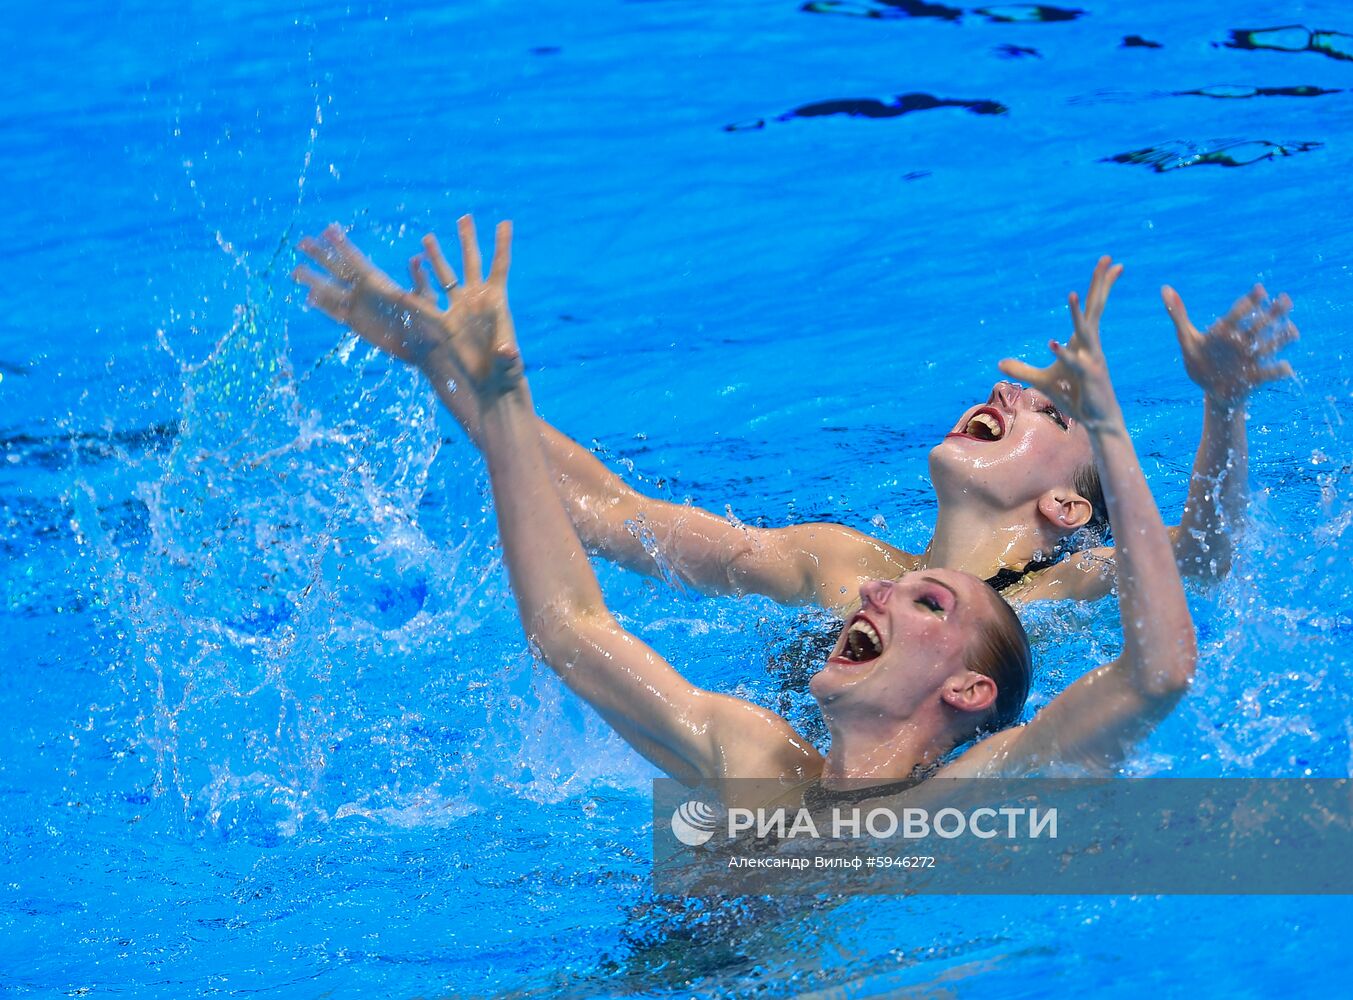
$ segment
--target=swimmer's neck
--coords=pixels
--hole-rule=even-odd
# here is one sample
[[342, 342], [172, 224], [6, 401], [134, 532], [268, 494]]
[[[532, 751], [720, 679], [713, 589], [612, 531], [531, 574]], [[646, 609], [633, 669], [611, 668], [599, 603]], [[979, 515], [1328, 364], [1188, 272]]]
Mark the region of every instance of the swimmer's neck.
[[[862, 787], [906, 780], [930, 769], [945, 753], [940, 749], [950, 741], [931, 721], [914, 719], [889, 724], [881, 720], [859, 726], [829, 725], [832, 735], [830, 749], [823, 762], [819, 780], [822, 788], [833, 791], [858, 789]], [[887, 731], [878, 731], [886, 725]]]
[[1002, 512], [984, 508], [941, 503], [932, 537], [920, 559], [918, 568], [941, 567], [969, 573], [984, 580], [1005, 568], [1019, 570], [1054, 544], [1041, 536], [1028, 515], [1017, 512]]

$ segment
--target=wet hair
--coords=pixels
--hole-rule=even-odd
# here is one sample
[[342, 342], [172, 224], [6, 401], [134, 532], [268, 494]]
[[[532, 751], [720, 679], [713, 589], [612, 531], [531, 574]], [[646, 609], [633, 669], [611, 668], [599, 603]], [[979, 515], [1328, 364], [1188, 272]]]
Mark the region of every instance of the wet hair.
[[1014, 609], [997, 592], [992, 594], [996, 615], [981, 626], [967, 664], [968, 668], [993, 680], [998, 692], [992, 710], [979, 728], [979, 735], [995, 732], [1014, 724], [1022, 714], [1031, 685], [1032, 673], [1031, 651], [1026, 632]]
[[[1102, 483], [1096, 465], [1092, 462], [1081, 465], [1073, 475], [1073, 486], [1080, 495], [1090, 502], [1092, 510], [1090, 520], [1076, 532], [1072, 537], [1092, 536], [1094, 540], [1089, 545], [1103, 544], [1109, 533], [1110, 525]], [[1075, 545], [1072, 551], [1079, 548], [1090, 547], [1086, 545]]]

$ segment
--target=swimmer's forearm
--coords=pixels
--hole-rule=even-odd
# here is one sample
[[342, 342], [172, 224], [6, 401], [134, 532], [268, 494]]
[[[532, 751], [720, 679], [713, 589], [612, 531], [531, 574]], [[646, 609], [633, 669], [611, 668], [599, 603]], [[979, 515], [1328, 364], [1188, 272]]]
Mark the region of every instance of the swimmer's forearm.
[[562, 500], [585, 548], [632, 571], [655, 577], [675, 576], [688, 586], [709, 595], [759, 594], [788, 605], [814, 604], [840, 612], [854, 604], [860, 579], [894, 577], [916, 567], [915, 557], [839, 524], [813, 523], [777, 528], [751, 528], [696, 506], [654, 499], [635, 491], [582, 446], [542, 421], [540, 436]]
[[1248, 460], [1245, 403], [1219, 400], [1209, 393], [1205, 398], [1203, 431], [1193, 469], [1188, 496], [1180, 523], [1175, 549], [1181, 572], [1220, 577], [1229, 571], [1234, 547], [1234, 534], [1242, 529], [1247, 496]]
[[[545, 661], [568, 687], [591, 705], [630, 745], [669, 775], [689, 784], [726, 778], [752, 775], [736, 767], [744, 760], [743, 743], [758, 745], [759, 732], [788, 743], [800, 770], [811, 753], [786, 738], [793, 735], [781, 718], [737, 699], [707, 693], [690, 685], [656, 652], [620, 626], [608, 612], [594, 574], [553, 481], [528, 389], [524, 382], [507, 396], [482, 407], [481, 435], [491, 477], [504, 556], [523, 626]], [[764, 746], [752, 755], [757, 762], [765, 759]]]
[[1170, 540], [1141, 471], [1135, 451], [1120, 414], [1112, 413], [1089, 431], [1116, 540], [1117, 580], [1124, 641], [1123, 652], [1116, 660], [1086, 673], [1040, 710], [1026, 726], [999, 734], [975, 748], [974, 764], [1017, 776], [1052, 763], [1090, 767], [1093, 773], [1111, 773], [1174, 706], [1192, 679], [1196, 654], [1193, 631]]
[[551, 467], [557, 489], [584, 546], [594, 552], [629, 569], [649, 575], [657, 574], [657, 564], [644, 546], [635, 522], [644, 507], [655, 507], [664, 503], [639, 495], [589, 451], [542, 420], [539, 426], [542, 444]]
[[553, 627], [560, 618], [605, 612], [604, 602], [594, 574], [557, 491], [541, 445], [537, 421], [528, 387], [524, 383], [480, 413], [480, 438], [489, 467], [505, 560], [523, 624], [530, 636]]
[[762, 593], [784, 602], [796, 597], [805, 590], [788, 557], [767, 560], [769, 572], [747, 571], [747, 556], [757, 549], [746, 529], [701, 508], [650, 498], [631, 488], [589, 451], [543, 421], [540, 425], [542, 442], [558, 491], [585, 549], [632, 571], [659, 578], [665, 571], [680, 578], [686, 584], [706, 594]]
[[1120, 661], [1132, 675], [1134, 684], [1144, 696], [1170, 695], [1184, 689], [1192, 678], [1196, 656], [1194, 631], [1170, 539], [1140, 468], [1133, 444], [1121, 419], [1092, 430], [1091, 436], [1116, 542], [1117, 579], [1125, 648]]
[[460, 386], [456, 381], [454, 369], [450, 361], [438, 356], [421, 367], [442, 403], [457, 421], [476, 448], [483, 449], [480, 408], [479, 403], [471, 391]]

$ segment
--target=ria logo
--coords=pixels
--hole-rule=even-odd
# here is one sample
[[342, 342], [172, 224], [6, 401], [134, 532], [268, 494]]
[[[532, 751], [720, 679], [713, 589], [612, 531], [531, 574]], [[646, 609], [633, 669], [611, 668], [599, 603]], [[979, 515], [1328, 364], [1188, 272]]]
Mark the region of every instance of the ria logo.
[[717, 816], [713, 809], [703, 802], [696, 800], [689, 800], [675, 810], [671, 819], [671, 828], [677, 839], [685, 845], [693, 847], [703, 845], [713, 837], [717, 825]]

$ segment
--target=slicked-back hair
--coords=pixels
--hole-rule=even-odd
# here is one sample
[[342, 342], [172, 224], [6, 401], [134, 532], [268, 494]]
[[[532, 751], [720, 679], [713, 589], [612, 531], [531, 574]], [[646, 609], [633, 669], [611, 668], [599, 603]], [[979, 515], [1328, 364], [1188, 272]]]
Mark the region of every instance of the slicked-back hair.
[[998, 691], [992, 711], [980, 728], [982, 734], [998, 731], [1016, 723], [1022, 715], [1032, 682], [1032, 657], [1026, 632], [1013, 608], [997, 592], [991, 591], [997, 613], [993, 619], [983, 625], [968, 662], [968, 668], [993, 680]]
[[[1092, 462], [1079, 466], [1073, 478], [1073, 488], [1092, 505], [1091, 519], [1076, 533], [1083, 536], [1089, 534], [1094, 539], [1089, 545], [1101, 545], [1107, 538], [1110, 527], [1106, 501], [1101, 480], [1096, 465]], [[1077, 548], [1088, 547], [1079, 544]]]

